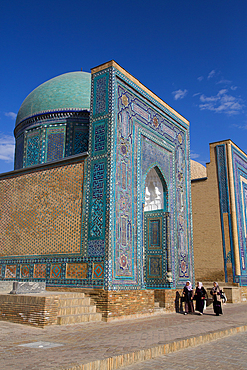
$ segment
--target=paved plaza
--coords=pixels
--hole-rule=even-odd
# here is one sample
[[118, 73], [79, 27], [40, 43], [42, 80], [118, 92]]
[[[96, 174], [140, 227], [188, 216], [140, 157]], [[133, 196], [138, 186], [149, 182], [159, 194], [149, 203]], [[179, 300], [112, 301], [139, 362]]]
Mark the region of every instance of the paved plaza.
[[[52, 326], [41, 329], [28, 326], [1, 321], [0, 326], [1, 335], [0, 350], [0, 369], [28, 370], [35, 369], [107, 369], [103, 364], [103, 360], [116, 356], [126, 354], [133, 358], [133, 353], [142, 350], [147, 353], [149, 349], [178, 341], [186, 343], [190, 337], [192, 346], [198, 343], [192, 338], [198, 338], [218, 332], [226, 331], [224, 335], [228, 335], [235, 328], [247, 329], [247, 303], [241, 304], [228, 304], [223, 307], [224, 315], [218, 317], [214, 315], [211, 307], [207, 309], [205, 315], [164, 314], [147, 318], [120, 321], [107, 323], [103, 322], [61, 326]], [[227, 356], [239, 357], [240, 352], [246, 356], [246, 338], [245, 332], [215, 341], [210, 344], [189, 348], [165, 356], [166, 362], [170, 361], [168, 368], [178, 368], [184, 356], [191, 354], [191, 361], [187, 361], [182, 365], [188, 368], [198, 368], [194, 361], [200, 362], [200, 356], [206, 356], [207, 366], [210, 366], [209, 358], [211, 354], [217, 355], [218, 351], [214, 351], [215, 346], [226, 352]], [[154, 363], [156, 367], [149, 366], [148, 362], [143, 362], [133, 366], [128, 369], [163, 369], [158, 361], [165, 363], [163, 359], [155, 358]], [[219, 356], [219, 362], [225, 361], [224, 365], [217, 365], [217, 368], [226, 368], [230, 363], [220, 351]], [[91, 363], [99, 359], [100, 367], [79, 366]], [[237, 346], [238, 338], [240, 339], [241, 346]], [[239, 363], [238, 370], [244, 364]], [[178, 361], [178, 365], [173, 361]]]
[[247, 369], [247, 331], [239, 334], [234, 335], [192, 348], [186, 349], [173, 353], [157, 357], [157, 358], [125, 367], [122, 367], [121, 370], [159, 370], [196, 369], [204, 369], [245, 370]]

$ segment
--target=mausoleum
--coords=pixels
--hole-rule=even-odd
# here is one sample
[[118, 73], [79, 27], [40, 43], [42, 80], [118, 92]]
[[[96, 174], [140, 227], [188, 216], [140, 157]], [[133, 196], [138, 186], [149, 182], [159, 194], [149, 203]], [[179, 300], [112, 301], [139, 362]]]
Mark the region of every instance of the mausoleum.
[[[195, 275], [197, 280], [206, 281], [218, 281], [241, 286], [247, 286], [247, 264], [246, 241], [247, 193], [247, 155], [235, 144], [230, 140], [210, 143], [210, 163], [208, 163], [206, 168], [196, 162], [192, 164], [192, 199], [193, 221], [194, 249]], [[241, 290], [246, 292], [246, 288]]]
[[[15, 171], [0, 174], [0, 278], [4, 280], [25, 281], [45, 281], [48, 289], [86, 291], [93, 295], [106, 316], [112, 316], [152, 312], [154, 300], [159, 300], [164, 307], [174, 306], [175, 293], [188, 279], [194, 282], [192, 236], [192, 219], [190, 185], [190, 155], [189, 122], [115, 62], [111, 61], [90, 70], [92, 73], [80, 72], [67, 73], [45, 82], [30, 93], [22, 104], [18, 113], [14, 132], [16, 140], [15, 161]], [[118, 306], [118, 314], [113, 310]]]

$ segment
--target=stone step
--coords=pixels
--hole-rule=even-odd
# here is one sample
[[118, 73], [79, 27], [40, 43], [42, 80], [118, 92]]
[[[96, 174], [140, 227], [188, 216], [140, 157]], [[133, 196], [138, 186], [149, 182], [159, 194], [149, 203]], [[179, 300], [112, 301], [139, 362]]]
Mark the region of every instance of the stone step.
[[77, 314], [92, 313], [96, 313], [96, 306], [94, 305], [75, 305], [77, 306], [72, 306], [60, 307], [58, 310], [58, 316], [77, 315]]
[[65, 297], [59, 297], [59, 308], [73, 306], [88, 306], [91, 304], [90, 297], [78, 298], [72, 298], [68, 297], [64, 298]]
[[[69, 292], [57, 292], [59, 295], [59, 299], [72, 298], [85, 298], [85, 293]], [[52, 293], [54, 293], [53, 291]]]
[[92, 322], [101, 321], [102, 319], [102, 314], [100, 313], [88, 313], [86, 314], [68, 315], [62, 316], [58, 316], [57, 319], [57, 324], [60, 325], [64, 325], [80, 323], [87, 322]]
[[160, 308], [160, 303], [158, 302], [154, 302], [154, 305], [155, 309]]

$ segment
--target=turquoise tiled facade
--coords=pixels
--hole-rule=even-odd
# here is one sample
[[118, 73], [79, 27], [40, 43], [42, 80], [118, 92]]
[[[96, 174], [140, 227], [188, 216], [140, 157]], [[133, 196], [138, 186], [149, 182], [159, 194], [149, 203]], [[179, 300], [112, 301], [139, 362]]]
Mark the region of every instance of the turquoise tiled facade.
[[[246, 236], [247, 230], [246, 226], [247, 214], [247, 155], [242, 151], [233, 143], [229, 140], [216, 145], [217, 168], [220, 204], [221, 221], [223, 248], [223, 252], [225, 276], [226, 282], [230, 277], [227, 273], [229, 265], [231, 266], [233, 278], [233, 282], [246, 286], [247, 284], [247, 240]], [[226, 244], [225, 235], [229, 233], [230, 251], [226, 250]], [[229, 228], [227, 231], [226, 225], [223, 220], [223, 216], [227, 216]], [[236, 234], [234, 239], [234, 224], [235, 226]], [[233, 216], [237, 217], [235, 223], [234, 221]], [[232, 182], [228, 179], [232, 177]], [[231, 189], [234, 189], [231, 194]]]
[[[80, 72], [66, 74], [51, 80], [37, 88], [25, 99], [18, 114], [15, 131], [16, 141], [15, 174], [0, 178], [0, 184], [4, 180], [11, 182], [13, 176], [20, 176], [26, 171], [31, 174], [37, 170], [36, 165], [43, 164], [43, 169], [52, 168], [54, 172], [49, 181], [49, 194], [45, 190], [47, 174], [41, 175], [43, 196], [34, 189], [30, 197], [46, 208], [45, 196], [52, 201], [52, 192], [57, 205], [50, 210], [45, 208], [42, 214], [46, 236], [50, 234], [49, 223], [50, 217], [53, 235], [58, 235], [60, 241], [56, 244], [42, 245], [43, 253], [5, 256], [0, 257], [2, 279], [46, 280], [48, 285], [59, 285], [101, 288], [108, 290], [169, 289], [183, 286], [187, 279], [194, 281], [190, 184], [189, 123], [114, 62], [92, 70], [91, 74]], [[146, 184], [150, 171], [154, 171], [162, 187], [163, 204], [155, 211], [144, 211]], [[56, 180], [63, 170], [64, 162], [68, 167], [64, 173], [71, 179], [71, 185], [61, 190]], [[71, 214], [76, 214], [77, 233], [73, 239], [73, 249], [70, 244]], [[82, 183], [75, 161], [83, 163]], [[6, 236], [4, 243], [10, 243], [6, 224], [1, 227]], [[75, 191], [80, 191], [81, 206], [76, 199]], [[66, 212], [61, 211], [65, 220], [60, 219], [60, 211], [66, 206]], [[78, 234], [78, 223], [80, 223], [80, 234]], [[80, 160], [80, 153], [86, 154]], [[31, 219], [36, 214], [34, 208]], [[61, 226], [70, 224], [69, 228]]]

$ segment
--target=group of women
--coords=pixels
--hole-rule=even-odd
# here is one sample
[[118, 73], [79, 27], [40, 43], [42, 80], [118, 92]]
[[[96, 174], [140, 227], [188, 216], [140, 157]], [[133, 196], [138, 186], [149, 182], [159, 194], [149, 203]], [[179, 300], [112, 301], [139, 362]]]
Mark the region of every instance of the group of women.
[[[207, 292], [203, 286], [202, 282], [198, 282], [194, 293], [192, 285], [190, 281], [187, 281], [185, 286], [183, 290], [183, 296], [182, 296], [185, 306], [185, 311], [184, 313], [185, 315], [189, 313], [194, 313], [194, 307], [193, 300], [195, 299], [196, 303], [196, 307], [195, 310], [199, 312], [201, 316], [206, 305], [207, 296]], [[213, 303], [214, 313], [218, 316], [222, 314], [221, 298], [221, 293], [222, 293], [219, 286], [217, 282], [214, 282], [213, 287], [210, 292], [213, 298]]]

